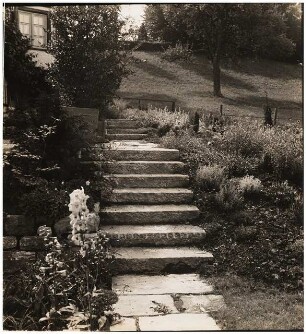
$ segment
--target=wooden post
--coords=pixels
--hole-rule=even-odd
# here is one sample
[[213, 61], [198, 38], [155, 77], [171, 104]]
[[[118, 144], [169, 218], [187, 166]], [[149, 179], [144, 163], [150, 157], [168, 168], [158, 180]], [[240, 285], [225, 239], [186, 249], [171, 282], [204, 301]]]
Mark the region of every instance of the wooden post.
[[138, 103], [138, 109], [141, 110], [141, 100], [139, 98]]
[[220, 115], [222, 118], [223, 114], [223, 106], [221, 103], [220, 108]]
[[276, 106], [275, 110], [274, 121], [274, 125], [276, 125], [277, 117], [278, 108]]
[[172, 104], [171, 109], [173, 113], [175, 110], [175, 101], [172, 101]]

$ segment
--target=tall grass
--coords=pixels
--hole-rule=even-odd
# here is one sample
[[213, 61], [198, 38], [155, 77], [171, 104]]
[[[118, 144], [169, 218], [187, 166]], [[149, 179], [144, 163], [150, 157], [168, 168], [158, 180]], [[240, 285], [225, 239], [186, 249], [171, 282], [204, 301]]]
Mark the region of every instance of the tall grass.
[[160, 109], [162, 108], [149, 108], [148, 110], [130, 109], [126, 109], [122, 111], [120, 117], [124, 118], [137, 120], [140, 126], [156, 128], [160, 130], [162, 135], [166, 134], [169, 130], [186, 129], [189, 123], [189, 118], [188, 114], [181, 110], [177, 110], [173, 112], [169, 111], [168, 108]]

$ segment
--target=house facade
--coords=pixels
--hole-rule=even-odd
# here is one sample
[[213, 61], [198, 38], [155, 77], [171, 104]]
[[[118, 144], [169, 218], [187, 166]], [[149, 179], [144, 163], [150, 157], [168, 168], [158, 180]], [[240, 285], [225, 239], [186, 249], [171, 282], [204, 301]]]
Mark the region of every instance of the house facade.
[[38, 66], [46, 67], [49, 64], [53, 62], [53, 58], [47, 51], [47, 46], [50, 41], [50, 32], [52, 28], [50, 18], [50, 13], [51, 7], [45, 6], [15, 6], [15, 16], [20, 30], [22, 34], [28, 38], [30, 42], [29, 50], [35, 57]]

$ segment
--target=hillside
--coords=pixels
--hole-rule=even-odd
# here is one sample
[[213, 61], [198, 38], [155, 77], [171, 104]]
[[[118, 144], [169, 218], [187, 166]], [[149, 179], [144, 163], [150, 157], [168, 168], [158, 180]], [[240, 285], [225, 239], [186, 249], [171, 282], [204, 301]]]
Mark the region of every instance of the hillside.
[[206, 112], [217, 111], [222, 103], [225, 114], [244, 116], [249, 115], [262, 117], [262, 107], [266, 101], [266, 90], [269, 102], [274, 107], [279, 107], [279, 117], [302, 119], [302, 81], [303, 69], [300, 65], [288, 64], [267, 60], [242, 60], [237, 64], [222, 64], [222, 90], [223, 98], [217, 98], [212, 95], [212, 66], [207, 59], [199, 55], [195, 56], [190, 63], [180, 62], [169, 62], [160, 58], [159, 52], [144, 52], [138, 51], [133, 53], [129, 66], [133, 73], [123, 80], [119, 93], [123, 97], [135, 97], [177, 100], [177, 107], [190, 111], [198, 110]]

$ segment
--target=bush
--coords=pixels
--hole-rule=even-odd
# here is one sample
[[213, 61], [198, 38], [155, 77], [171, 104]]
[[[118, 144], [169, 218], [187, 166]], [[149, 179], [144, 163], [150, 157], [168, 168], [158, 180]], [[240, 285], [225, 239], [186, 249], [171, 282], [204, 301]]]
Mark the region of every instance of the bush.
[[181, 60], [184, 61], [190, 61], [192, 56], [192, 52], [190, 48], [179, 43], [178, 43], [174, 46], [176, 47], [169, 47], [161, 54], [162, 59], [164, 59], [172, 62], [173, 61]]
[[159, 136], [163, 136], [171, 130], [176, 131], [187, 128], [189, 124], [188, 114], [183, 111], [179, 110], [174, 112], [170, 112], [167, 108], [162, 109], [157, 108], [153, 109], [144, 110], [132, 109], [127, 109], [122, 112], [121, 115], [122, 118], [133, 119], [138, 121], [139, 126], [156, 128]]
[[200, 166], [196, 174], [196, 182], [198, 186], [204, 190], [208, 191], [212, 191], [213, 190], [218, 191], [223, 180], [225, 176], [224, 169], [224, 167], [221, 167], [217, 165], [213, 165], [209, 166]]
[[239, 186], [239, 181], [236, 179], [228, 179], [230, 180], [225, 180], [221, 185], [220, 191], [216, 195], [216, 199], [219, 204], [224, 211], [232, 211], [241, 208], [243, 204], [243, 198], [241, 190]]
[[120, 43], [119, 39], [122, 23], [119, 18], [119, 6], [113, 5], [104, 6], [98, 5], [92, 5], [88, 6], [80, 5], [71, 5], [67, 6], [54, 6], [51, 15], [53, 25], [51, 51], [56, 59], [52, 67], [53, 73], [53, 78], [64, 94], [68, 96], [74, 105], [80, 107], [92, 107], [104, 109], [108, 100], [110, 100], [119, 87], [122, 77], [127, 73], [123, 61], [124, 55], [120, 50]]
[[261, 181], [253, 176], [245, 175], [247, 176], [245, 176], [239, 180], [239, 186], [244, 196], [245, 194], [246, 196], [258, 193], [262, 189], [262, 185]]

